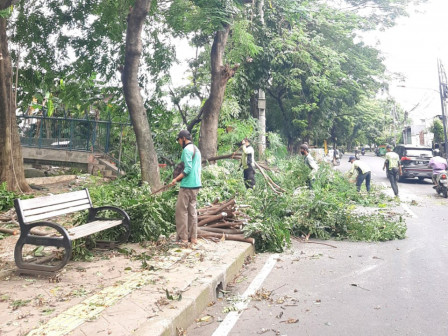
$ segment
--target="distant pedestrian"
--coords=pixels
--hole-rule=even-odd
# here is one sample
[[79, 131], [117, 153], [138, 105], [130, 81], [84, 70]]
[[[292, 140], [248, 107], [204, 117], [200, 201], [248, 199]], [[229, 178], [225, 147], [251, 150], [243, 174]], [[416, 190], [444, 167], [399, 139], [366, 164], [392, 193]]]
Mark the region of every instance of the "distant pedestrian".
[[197, 244], [197, 216], [196, 203], [198, 192], [201, 187], [201, 154], [198, 148], [192, 143], [190, 133], [186, 130], [181, 130], [177, 137], [177, 142], [183, 147], [181, 159], [184, 166], [182, 172], [172, 180], [171, 185], [175, 185], [179, 181], [181, 181], [178, 197], [176, 204], [175, 217], [176, 224], [177, 240], [183, 243], [188, 243], [189, 240], [192, 244]]
[[387, 169], [386, 172], [395, 196], [398, 196], [399, 193], [397, 181], [398, 181], [399, 177], [402, 173], [401, 162], [398, 154], [392, 151], [393, 147], [392, 145], [387, 145], [386, 148], [385, 162], [384, 163], [383, 170]]
[[303, 144], [300, 146], [300, 150], [301, 154], [305, 157], [305, 163], [311, 170], [310, 174], [309, 172], [308, 181], [307, 179], [309, 189], [313, 189], [313, 187], [319, 167], [312, 156], [309, 152], [309, 148], [308, 148], [307, 144]]
[[246, 138], [241, 142], [242, 146], [241, 147], [243, 152], [241, 158], [241, 165], [243, 169], [243, 176], [245, 185], [247, 189], [255, 187], [255, 169], [254, 150], [250, 143], [250, 139]]
[[356, 183], [357, 191], [360, 192], [361, 187], [364, 181], [365, 181], [366, 188], [367, 192], [370, 192], [371, 172], [371, 170], [369, 166], [365, 162], [358, 160], [353, 156], [350, 156], [348, 162], [352, 163], [349, 173], [350, 178], [355, 172], [356, 170], [357, 174]]

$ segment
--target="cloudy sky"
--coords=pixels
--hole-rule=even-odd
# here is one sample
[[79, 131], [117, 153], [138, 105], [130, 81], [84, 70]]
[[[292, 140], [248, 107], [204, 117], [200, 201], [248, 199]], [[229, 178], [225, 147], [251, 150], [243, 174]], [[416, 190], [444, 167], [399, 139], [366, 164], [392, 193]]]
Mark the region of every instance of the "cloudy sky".
[[396, 26], [382, 33], [377, 33], [370, 37], [373, 41], [378, 42], [386, 60], [386, 64], [390, 72], [398, 72], [405, 76], [404, 82], [398, 81], [391, 85], [390, 92], [402, 106], [405, 110], [409, 111], [418, 105], [410, 115], [415, 122], [421, 119], [432, 119], [433, 115], [441, 114], [441, 105], [438, 93], [438, 81], [437, 58], [441, 60], [448, 72], [448, 0], [429, 0], [426, 4], [410, 9], [410, 16], [401, 18]]

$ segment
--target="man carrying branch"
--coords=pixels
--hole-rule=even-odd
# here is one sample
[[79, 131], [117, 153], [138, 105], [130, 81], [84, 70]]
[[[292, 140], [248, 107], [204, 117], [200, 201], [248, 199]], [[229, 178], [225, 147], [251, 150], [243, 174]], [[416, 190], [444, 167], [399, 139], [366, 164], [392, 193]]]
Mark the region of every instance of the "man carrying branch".
[[255, 185], [255, 169], [254, 150], [250, 143], [249, 139], [245, 138], [242, 142], [242, 150], [243, 152], [241, 158], [241, 165], [243, 168], [244, 181], [246, 188], [253, 188]]
[[176, 205], [175, 217], [176, 223], [177, 240], [183, 243], [188, 243], [189, 240], [192, 244], [197, 244], [197, 215], [196, 204], [198, 191], [201, 187], [201, 154], [199, 150], [191, 141], [191, 134], [186, 130], [181, 130], [177, 137], [177, 142], [182, 146], [181, 165], [183, 164], [183, 171], [173, 179], [170, 185], [174, 185], [181, 180], [180, 188]]
[[309, 174], [307, 182], [308, 184], [309, 189], [312, 190], [313, 188], [313, 184], [314, 184], [319, 167], [312, 156], [309, 151], [308, 145], [304, 144], [303, 143], [300, 147], [300, 152], [302, 156], [304, 156], [305, 163], [311, 170]]

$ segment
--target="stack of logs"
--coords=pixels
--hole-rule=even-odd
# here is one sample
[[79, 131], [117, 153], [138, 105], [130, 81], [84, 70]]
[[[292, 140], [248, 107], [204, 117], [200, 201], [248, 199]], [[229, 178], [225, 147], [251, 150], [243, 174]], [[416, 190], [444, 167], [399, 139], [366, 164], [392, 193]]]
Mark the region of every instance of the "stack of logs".
[[219, 239], [222, 240], [232, 240], [246, 242], [253, 244], [255, 242], [253, 238], [245, 238], [242, 230], [245, 223], [244, 221], [240, 219], [242, 216], [243, 220], [246, 215], [237, 210], [235, 199], [230, 200], [222, 203], [215, 202], [209, 206], [202, 208], [198, 210], [198, 237], [215, 240]]

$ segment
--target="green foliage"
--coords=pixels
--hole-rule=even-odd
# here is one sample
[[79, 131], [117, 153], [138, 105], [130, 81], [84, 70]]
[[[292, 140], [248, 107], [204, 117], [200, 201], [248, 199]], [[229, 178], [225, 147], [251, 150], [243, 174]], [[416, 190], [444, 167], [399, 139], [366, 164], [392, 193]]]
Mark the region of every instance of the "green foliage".
[[444, 141], [444, 134], [443, 125], [441, 121], [439, 120], [434, 120], [434, 121], [430, 128], [430, 133], [431, 131], [434, 135], [434, 143], [440, 143]]
[[[313, 191], [305, 190], [299, 193], [294, 199], [294, 204], [298, 204], [291, 219], [294, 234], [328, 239], [332, 237], [340, 239], [378, 241], [404, 238], [406, 230], [403, 220], [394, 216], [386, 215], [384, 207], [390, 201], [374, 186], [369, 194], [357, 193], [354, 184], [350, 183], [340, 172], [332, 170], [328, 165], [322, 163]], [[362, 207], [378, 207], [379, 209], [367, 216], [362, 214]]]
[[245, 235], [255, 238], [256, 248], [259, 251], [282, 252], [284, 248], [290, 244], [291, 229], [289, 221], [285, 220], [289, 214], [290, 203], [289, 205], [290, 198], [286, 195], [273, 195], [268, 188], [262, 181], [257, 181], [259, 184], [256, 189], [248, 191], [244, 200], [252, 206], [248, 212], [251, 217], [251, 223], [245, 227]]
[[4, 182], [0, 184], [0, 211], [4, 211], [8, 210], [14, 206], [14, 199], [18, 197], [17, 196], [14, 192], [10, 191], [7, 190], [7, 187], [6, 182]]
[[271, 132], [267, 132], [266, 136], [267, 138], [268, 145], [266, 150], [265, 155], [267, 158], [274, 157], [272, 158], [284, 159], [287, 157], [288, 151], [287, 153], [287, 148], [284, 144], [279, 134], [277, 133]]
[[[309, 191], [306, 186], [309, 170], [305, 165], [302, 158], [294, 157], [285, 159], [279, 159], [272, 163], [278, 166], [278, 172], [267, 172], [273, 180], [287, 191], [279, 195], [273, 193], [260, 173], [256, 173], [256, 185], [254, 189], [246, 189], [243, 182], [243, 173], [239, 166], [239, 162], [234, 160], [220, 160], [217, 164], [204, 166], [202, 176], [203, 187], [198, 194], [198, 208], [217, 200], [224, 201], [235, 197], [237, 204], [247, 205], [244, 210], [250, 218], [244, 230], [246, 235], [255, 238], [257, 251], [265, 251], [280, 252], [290, 244], [292, 235], [307, 236], [325, 239], [333, 238], [354, 240], [379, 241], [405, 238], [406, 226], [403, 219], [387, 214], [387, 204], [391, 201], [374, 186], [370, 194], [358, 193], [354, 185], [341, 173], [332, 169], [328, 164], [321, 163], [313, 190]], [[171, 189], [156, 196], [151, 196], [149, 187], [145, 184], [139, 185], [138, 173], [130, 177], [119, 179], [108, 184], [95, 186], [89, 189], [93, 202], [96, 206], [113, 205], [124, 209], [131, 217], [131, 242], [140, 242], [158, 239], [161, 234], [167, 236], [176, 230], [174, 217], [177, 189]], [[82, 250], [90, 244], [80, 241], [74, 250], [75, 257], [90, 258], [89, 252]], [[97, 238], [106, 239], [115, 239], [118, 233], [116, 228], [99, 234]], [[165, 181], [170, 181], [171, 169], [163, 172]], [[78, 218], [79, 223], [85, 222], [85, 218]]]
[[157, 240], [160, 235], [169, 235], [174, 229], [174, 205], [176, 201], [174, 191], [169, 191], [157, 196], [151, 196], [151, 191], [148, 184], [138, 185], [138, 180], [134, 179], [128, 180], [124, 179], [120, 179], [108, 184], [88, 189], [93, 202], [96, 206], [111, 205], [124, 209], [129, 215], [131, 219], [131, 232], [130, 241], [139, 242], [149, 240]]
[[249, 138], [254, 145], [257, 139], [256, 138], [257, 134], [256, 130], [257, 128], [257, 120], [250, 118], [246, 120], [242, 120], [234, 119], [228, 121], [223, 128], [218, 128], [218, 150], [220, 154], [231, 153], [238, 149], [239, 146], [237, 144], [241, 142], [244, 138]]
[[4, 18], [6, 19], [10, 17], [13, 11], [13, 6], [10, 7], [2, 10], [0, 10], [0, 18]]

